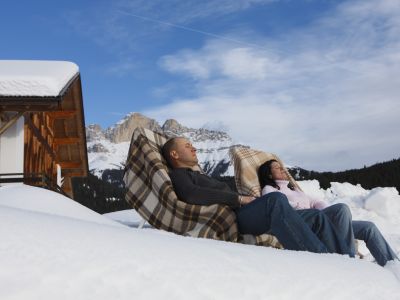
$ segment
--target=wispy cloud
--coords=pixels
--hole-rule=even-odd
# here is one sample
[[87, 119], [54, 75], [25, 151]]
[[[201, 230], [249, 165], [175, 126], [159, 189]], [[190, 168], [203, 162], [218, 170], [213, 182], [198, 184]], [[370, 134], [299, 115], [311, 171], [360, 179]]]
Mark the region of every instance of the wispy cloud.
[[[167, 39], [166, 34], [173, 31], [189, 31], [195, 34], [229, 40], [233, 43], [241, 43], [241, 41], [228, 37], [221, 36], [216, 33], [206, 31], [190, 26], [194, 22], [207, 19], [215, 20], [219, 17], [246, 10], [257, 5], [266, 5], [277, 0], [239, 0], [235, 1], [225, 0], [216, 0], [200, 1], [190, 0], [186, 1], [178, 0], [165, 1], [161, 0], [148, 1], [142, 0], [122, 0], [97, 4], [89, 9], [85, 10], [78, 9], [65, 13], [65, 21], [78, 33], [86, 37], [110, 53], [115, 57], [115, 67], [113, 71], [117, 73], [123, 73], [127, 71], [126, 66], [118, 62], [122, 60], [130, 60], [139, 54], [145, 54], [150, 47], [156, 47], [160, 40]], [[110, 67], [105, 67], [107, 73]]]
[[136, 69], [136, 64], [132, 62], [129, 60], [126, 61], [118, 62], [111, 64], [106, 67], [106, 73], [120, 77]]
[[[197, 97], [188, 99], [177, 99], [169, 105], [149, 110], [144, 113], [161, 120], [174, 117], [186, 125], [197, 127], [207, 123], [218, 121], [223, 123], [237, 140], [257, 148], [276, 153], [289, 163], [320, 170], [336, 170], [358, 167], [399, 156], [400, 142], [397, 131], [400, 126], [400, 107], [399, 103], [400, 83], [400, 3], [396, 1], [345, 1], [330, 15], [316, 21], [310, 26], [288, 33], [285, 37], [272, 40], [255, 34], [245, 36], [249, 41], [262, 45], [264, 49], [247, 46], [237, 46], [222, 40], [209, 39], [201, 49], [188, 49], [160, 58], [160, 67], [171, 73], [191, 78], [193, 83], [184, 87], [198, 91]], [[230, 33], [233, 38], [243, 39]]]
[[118, 2], [118, 7], [125, 12], [162, 21], [181, 25], [184, 24], [189, 24], [196, 21], [211, 17], [214, 18], [239, 12], [255, 6], [265, 5], [278, 1], [276, 0], [238, 0], [234, 1], [228, 0], [209, 0], [205, 1], [189, 0], [171, 0], [167, 1], [159, 0], [152, 1], [142, 0], [124, 0]]

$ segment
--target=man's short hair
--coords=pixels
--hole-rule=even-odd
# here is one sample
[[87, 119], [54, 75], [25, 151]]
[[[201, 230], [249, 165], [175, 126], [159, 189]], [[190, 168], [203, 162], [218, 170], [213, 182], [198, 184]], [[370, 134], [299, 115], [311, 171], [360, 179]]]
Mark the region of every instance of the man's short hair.
[[171, 151], [174, 150], [175, 144], [177, 138], [176, 137], [172, 137], [174, 138], [171, 138], [163, 145], [161, 150], [162, 154], [166, 161], [169, 167], [173, 168], [172, 160], [170, 154]]

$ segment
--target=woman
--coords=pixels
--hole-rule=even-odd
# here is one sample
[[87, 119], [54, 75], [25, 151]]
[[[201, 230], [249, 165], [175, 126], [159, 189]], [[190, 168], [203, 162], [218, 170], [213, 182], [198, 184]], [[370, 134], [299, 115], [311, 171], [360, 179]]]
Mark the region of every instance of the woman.
[[[308, 209], [318, 209], [323, 211], [330, 218], [332, 222], [341, 232], [345, 231], [348, 242], [354, 244], [354, 238], [365, 241], [367, 247], [379, 265], [384, 266], [389, 261], [398, 260], [397, 256], [390, 247], [374, 223], [367, 221], [352, 221], [349, 208], [344, 204], [337, 204], [329, 206], [323, 201], [314, 198], [307, 195], [303, 192], [293, 186], [288, 180], [287, 173], [277, 160], [270, 160], [261, 165], [258, 170], [258, 176], [263, 195], [273, 192], [280, 192], [286, 195], [291, 206], [297, 210]], [[348, 213], [337, 214], [341, 210], [344, 210]]]

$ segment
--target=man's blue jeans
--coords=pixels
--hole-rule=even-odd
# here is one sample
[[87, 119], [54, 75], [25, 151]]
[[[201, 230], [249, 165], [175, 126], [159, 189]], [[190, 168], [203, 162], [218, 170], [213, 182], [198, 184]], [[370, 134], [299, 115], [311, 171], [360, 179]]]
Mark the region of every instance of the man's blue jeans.
[[238, 228], [240, 233], [257, 235], [265, 233], [269, 233], [276, 236], [284, 248], [291, 250], [300, 250], [321, 253], [325, 253], [332, 252], [351, 255], [351, 249], [348, 248], [336, 229], [325, 214], [318, 210], [307, 210], [297, 211], [292, 208], [288, 202], [287, 198], [284, 194], [277, 192], [273, 192], [258, 198], [246, 205], [236, 210]]

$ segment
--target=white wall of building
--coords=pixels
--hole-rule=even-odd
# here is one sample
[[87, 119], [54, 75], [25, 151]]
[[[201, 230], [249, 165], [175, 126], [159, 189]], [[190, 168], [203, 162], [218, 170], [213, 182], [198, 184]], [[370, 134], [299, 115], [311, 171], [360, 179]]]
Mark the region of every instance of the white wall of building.
[[[7, 131], [0, 135], [0, 173], [23, 173], [24, 161], [24, 119], [22, 116], [14, 125], [7, 129]], [[0, 125], [1, 127], [1, 120]]]

